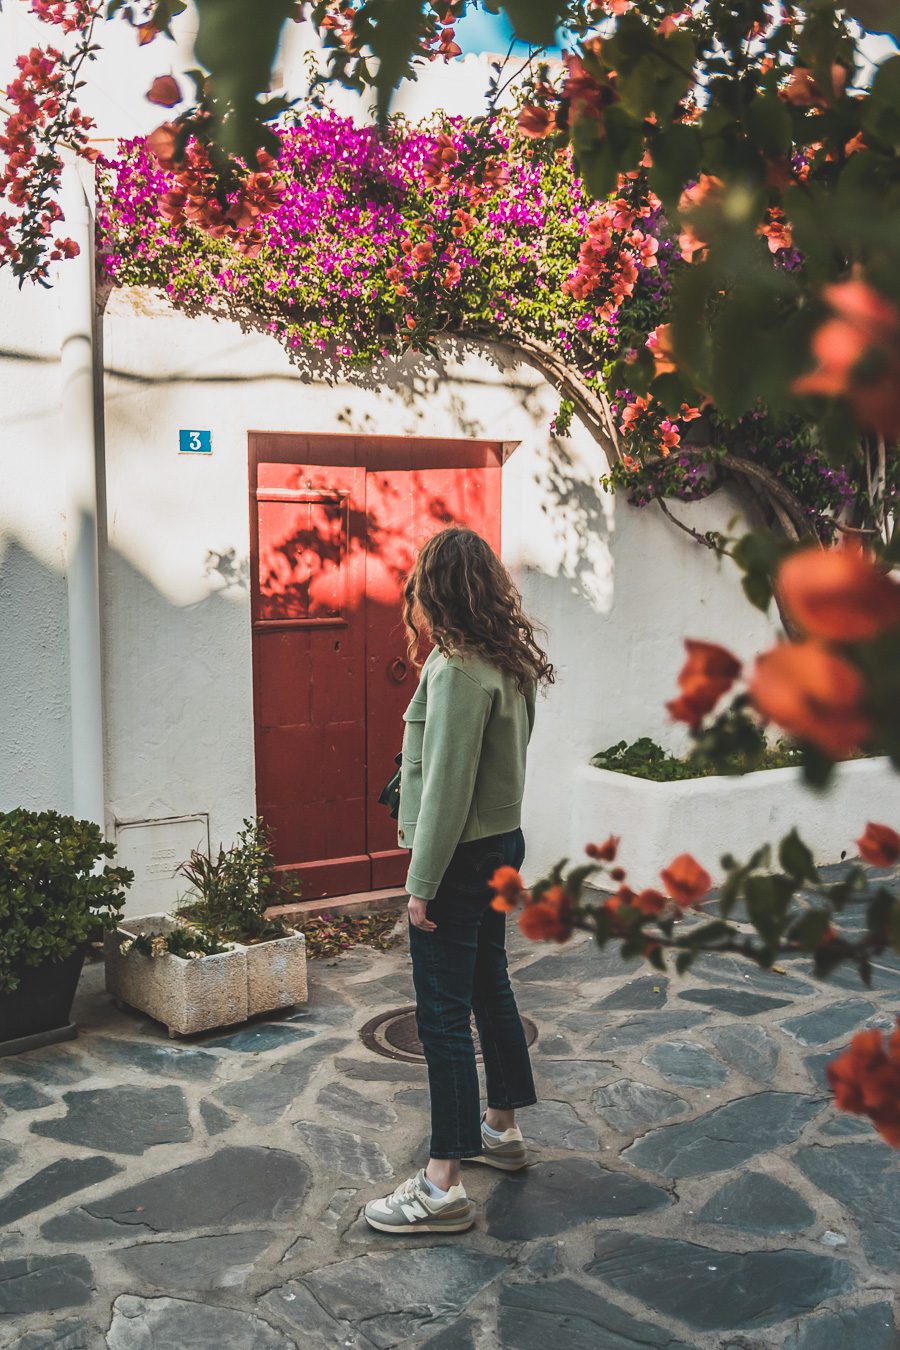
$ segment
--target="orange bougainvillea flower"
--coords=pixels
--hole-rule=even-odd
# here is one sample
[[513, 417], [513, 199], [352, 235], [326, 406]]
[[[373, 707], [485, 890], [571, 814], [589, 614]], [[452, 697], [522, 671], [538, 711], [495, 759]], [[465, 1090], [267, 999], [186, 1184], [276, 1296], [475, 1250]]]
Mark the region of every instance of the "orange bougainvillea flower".
[[686, 638], [685, 642], [688, 658], [678, 677], [681, 695], [666, 706], [673, 719], [686, 722], [695, 730], [704, 717], [730, 688], [741, 672], [741, 663], [726, 649], [716, 644]]
[[767, 238], [769, 250], [773, 254], [792, 245], [792, 230], [781, 209], [777, 207], [771, 207], [767, 213], [767, 219], [757, 227], [757, 233]]
[[860, 856], [865, 861], [876, 866], [886, 867], [892, 865], [900, 856], [900, 834], [888, 826], [881, 824], [868, 822], [863, 836], [856, 841]]
[[660, 874], [668, 895], [678, 904], [684, 907], [695, 904], [712, 888], [712, 879], [708, 872], [687, 852], [676, 857]]
[[900, 1148], [900, 1017], [897, 1025], [886, 1045], [881, 1030], [871, 1029], [855, 1034], [846, 1053], [826, 1065], [826, 1074], [834, 1095], [836, 1105], [842, 1110], [870, 1117], [885, 1141], [896, 1148]]
[[524, 935], [531, 940], [537, 940], [563, 942], [570, 938], [573, 930], [572, 915], [572, 899], [559, 884], [544, 892], [538, 900], [530, 900], [525, 906], [519, 918], [519, 926]]
[[525, 104], [522, 109], [517, 120], [517, 126], [520, 133], [527, 138], [538, 139], [545, 138], [558, 130], [554, 111], [548, 108]]
[[585, 848], [586, 855], [596, 860], [611, 862], [615, 860], [620, 837], [610, 835], [604, 843], [600, 845], [589, 843]]
[[864, 744], [871, 732], [871, 724], [863, 709], [865, 686], [859, 671], [843, 658], [828, 650], [815, 640], [796, 643], [785, 642], [758, 658], [750, 683], [751, 701], [761, 715], [779, 726], [797, 740], [810, 743], [836, 759], [845, 757]]
[[673, 372], [677, 369], [673, 356], [671, 324], [667, 323], [658, 326], [649, 334], [646, 344], [653, 356], [656, 375]]
[[164, 123], [149, 134], [146, 140], [147, 147], [159, 162], [162, 167], [167, 167], [171, 164], [175, 151], [178, 129], [174, 123]]
[[878, 568], [872, 558], [856, 546], [844, 545], [826, 550], [816, 547], [805, 549], [788, 557], [779, 568], [777, 587], [779, 598], [793, 618], [810, 636], [837, 641], [866, 641], [900, 624], [900, 586]]
[[[836, 314], [822, 324], [812, 338], [811, 348], [818, 367], [794, 381], [793, 392], [829, 397], [846, 396], [863, 424], [889, 436], [900, 431], [900, 310], [862, 280], [852, 279], [824, 288], [824, 296]], [[864, 374], [860, 369], [863, 360], [873, 370]]]
[[[723, 200], [725, 187], [723, 181], [715, 175], [701, 174], [693, 185], [683, 191], [679, 200], [678, 209], [682, 216], [689, 216], [700, 207], [719, 206]], [[679, 238], [679, 250], [686, 261], [690, 262], [694, 254], [705, 249], [708, 242], [699, 234], [697, 227], [688, 222], [683, 228]]]
[[147, 101], [165, 107], [171, 107], [181, 102], [182, 96], [178, 83], [172, 76], [159, 76], [153, 82], [146, 94]]
[[636, 895], [632, 902], [633, 906], [645, 915], [656, 916], [663, 912], [669, 906], [669, 901], [666, 896], [651, 888], [643, 890]]
[[600, 121], [608, 94], [589, 72], [580, 57], [567, 52], [563, 57], [567, 70], [567, 78], [562, 90], [562, 98], [569, 103], [573, 119], [586, 118]]
[[783, 99], [794, 106], [805, 107], [826, 108], [831, 100], [839, 97], [846, 87], [848, 75], [847, 68], [835, 62], [831, 68], [831, 89], [830, 94], [818, 84], [811, 70], [802, 66], [794, 67], [787, 85], [780, 91]]
[[519, 904], [527, 893], [520, 873], [514, 868], [510, 866], [503, 866], [496, 870], [488, 885], [497, 893], [491, 903], [493, 908], [500, 912], [510, 912]]

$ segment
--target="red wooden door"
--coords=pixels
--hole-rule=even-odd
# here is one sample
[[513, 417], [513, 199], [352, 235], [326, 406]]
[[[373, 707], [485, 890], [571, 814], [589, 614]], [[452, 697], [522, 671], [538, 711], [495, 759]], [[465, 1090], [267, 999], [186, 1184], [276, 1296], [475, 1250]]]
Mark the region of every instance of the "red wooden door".
[[409, 856], [396, 846], [396, 824], [376, 799], [393, 770], [402, 735], [402, 715], [418, 676], [408, 657], [401, 610], [403, 583], [419, 548], [430, 535], [450, 523], [469, 524], [499, 550], [501, 447], [482, 443], [252, 434], [251, 444], [252, 619], [257, 808], [272, 832], [277, 863], [299, 873], [306, 898], [401, 885]]
[[372, 889], [403, 884], [408, 864], [408, 852], [397, 848], [396, 823], [377, 800], [383, 785], [392, 772], [402, 736], [402, 715], [415, 687], [418, 672], [407, 656], [402, 611], [402, 586], [421, 546], [431, 535], [450, 524], [470, 525], [500, 550], [500, 468], [456, 468], [368, 471], [366, 484], [368, 536], [366, 567], [367, 695], [366, 760], [369, 767], [367, 837], [372, 863]]

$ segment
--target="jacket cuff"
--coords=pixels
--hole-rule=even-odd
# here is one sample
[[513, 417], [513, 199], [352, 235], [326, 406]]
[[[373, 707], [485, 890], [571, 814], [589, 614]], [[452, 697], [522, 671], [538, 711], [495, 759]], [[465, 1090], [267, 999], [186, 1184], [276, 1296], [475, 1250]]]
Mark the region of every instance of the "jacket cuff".
[[427, 901], [435, 897], [439, 883], [430, 882], [417, 877], [410, 871], [407, 876], [405, 885], [408, 894]]

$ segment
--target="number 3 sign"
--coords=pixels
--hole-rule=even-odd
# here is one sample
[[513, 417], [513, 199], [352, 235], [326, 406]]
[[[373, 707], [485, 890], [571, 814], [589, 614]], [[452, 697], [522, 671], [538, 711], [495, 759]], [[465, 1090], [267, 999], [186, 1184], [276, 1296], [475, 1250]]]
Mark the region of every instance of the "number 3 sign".
[[180, 429], [179, 434], [179, 453], [211, 454], [211, 430]]

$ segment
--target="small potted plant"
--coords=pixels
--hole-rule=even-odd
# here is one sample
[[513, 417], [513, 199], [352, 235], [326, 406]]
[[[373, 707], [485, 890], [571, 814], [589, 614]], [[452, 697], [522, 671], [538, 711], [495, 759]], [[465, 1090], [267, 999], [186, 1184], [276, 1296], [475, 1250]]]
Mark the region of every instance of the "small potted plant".
[[0, 814], [0, 1057], [75, 1037], [76, 1029], [69, 1017], [88, 943], [116, 924], [125, 901], [125, 890], [134, 876], [128, 869], [106, 865], [99, 872], [95, 866], [101, 858], [113, 859], [115, 851], [95, 823], [53, 813], [20, 809]]
[[279, 875], [262, 821], [245, 820], [234, 846], [211, 859], [196, 851], [178, 869], [190, 885], [190, 893], [174, 915], [154, 914], [123, 921], [106, 939], [106, 988], [118, 1001], [141, 1010], [167, 1025], [170, 1035], [185, 1035], [245, 1021], [249, 1017], [307, 1001], [305, 938], [278, 920], [266, 918], [266, 909], [298, 898], [296, 883]]

